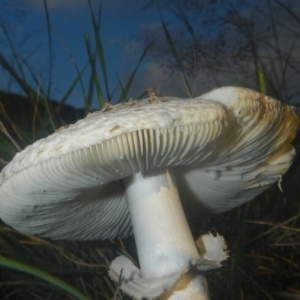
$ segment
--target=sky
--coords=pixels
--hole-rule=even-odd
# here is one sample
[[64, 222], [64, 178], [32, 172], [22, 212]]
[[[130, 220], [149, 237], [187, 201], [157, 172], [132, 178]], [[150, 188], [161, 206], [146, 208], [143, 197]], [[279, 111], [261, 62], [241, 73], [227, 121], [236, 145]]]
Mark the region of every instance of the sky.
[[[10, 63], [17, 69], [15, 55], [24, 59], [37, 78], [36, 90], [41, 86], [46, 90], [49, 84], [49, 75], [52, 71], [51, 91], [50, 95], [52, 99], [60, 100], [77, 77], [74, 61], [81, 71], [88, 61], [87, 51], [84, 36], [89, 33], [94, 43], [91, 14], [86, 0], [47, 0], [49, 14], [51, 26], [52, 48], [52, 60], [50, 60], [45, 9], [43, 0], [1, 0], [0, 25], [4, 25], [7, 31], [7, 36], [3, 31], [3, 26], [0, 26], [0, 53], [4, 54]], [[161, 22], [158, 10], [154, 7], [143, 9], [150, 0], [102, 0], [101, 35], [105, 54], [110, 92], [114, 91], [118, 84], [118, 76], [124, 85], [137, 65], [145, 43], [139, 43], [140, 39], [148, 34], [156, 40], [155, 47], [162, 51], [169, 44], [164, 42], [165, 36], [161, 28]], [[134, 99], [141, 95], [148, 87], [156, 87], [166, 96], [188, 97], [185, 84], [181, 75], [170, 74], [170, 69], [161, 65], [167, 65], [167, 56], [165, 62], [149, 53], [139, 67], [137, 75], [128, 96]], [[254, 64], [248, 66], [249, 60], [243, 61], [237, 61], [232, 55], [230, 44], [240, 46], [241, 42], [238, 31], [229, 26], [224, 33], [227, 44], [211, 54], [220, 56], [222, 63], [227, 66], [226, 72], [220, 72], [216, 74], [220, 85], [240, 85], [255, 88], [256, 80]], [[293, 62], [298, 62], [300, 55], [300, 39], [295, 40], [300, 23], [294, 23], [289, 19], [285, 26], [279, 28], [290, 28], [286, 33], [294, 32], [291, 36], [283, 33], [280, 40], [287, 58], [291, 54], [295, 57]], [[194, 65], [193, 45], [187, 47], [189, 36], [181, 35], [179, 26], [170, 7], [161, 11], [171, 33], [178, 38], [177, 49], [187, 51]], [[209, 79], [207, 73], [200, 68], [192, 83], [195, 96], [206, 92], [216, 86], [216, 81]], [[265, 57], [270, 69], [270, 76], [276, 77], [276, 68], [281, 65], [276, 61], [276, 47], [272, 50], [273, 45], [278, 39], [267, 41], [268, 48], [260, 47], [259, 54], [261, 58]], [[290, 94], [295, 94], [294, 98], [299, 102], [299, 74], [290, 67], [285, 73], [289, 87]], [[0, 66], [0, 90], [21, 93], [21, 89], [7, 74]], [[244, 16], [255, 13], [255, 26], [262, 26], [262, 18], [270, 22], [270, 15], [264, 13], [268, 2], [255, 1], [262, 4], [262, 13], [258, 14], [255, 10], [243, 10], [239, 11]], [[74, 91], [68, 99], [67, 103], [76, 107], [84, 107], [84, 93], [78, 84]], [[219, 16], [213, 14], [212, 26], [205, 28], [200, 26], [198, 32], [205, 35], [201, 42], [213, 42], [214, 35], [211, 29], [215, 29]], [[86, 92], [91, 71], [88, 67], [83, 76], [83, 85]], [[294, 14], [300, 11], [299, 0], [289, 0], [292, 4]], [[90, 0], [93, 5], [93, 12], [97, 15], [100, 0]], [[274, 57], [273, 62], [278, 66], [273, 67], [269, 54], [270, 48]], [[94, 97], [92, 106], [98, 110], [99, 105]], [[8, 38], [13, 42], [15, 52], [10, 48]], [[241, 67], [246, 63], [245, 71], [240, 77]], [[119, 97], [120, 89], [115, 92], [114, 101]], [[199, 22], [198, 10], [193, 21]], [[198, 65], [203, 61], [200, 50]], [[219, 67], [214, 59], [212, 69]], [[251, 76], [253, 85], [249, 82], [247, 75]], [[237, 76], [227, 76], [232, 75], [235, 71]], [[278, 5], [274, 8], [278, 13]], [[272, 32], [268, 35], [272, 38]]]
[[[47, 1], [51, 25], [51, 33], [53, 50], [52, 61], [52, 81], [51, 98], [59, 100], [74, 81], [77, 75], [72, 59], [81, 70], [88, 60], [84, 35], [89, 33], [93, 42], [93, 31], [91, 17], [87, 1], [81, 0], [53, 0]], [[104, 0], [102, 4], [101, 33], [105, 53], [111, 91], [118, 85], [117, 75], [125, 82], [137, 64], [141, 54], [135, 39], [136, 34], [147, 26], [151, 26], [159, 22], [159, 14], [153, 10], [142, 10], [147, 1], [113, 0]], [[39, 82], [43, 87], [47, 89], [50, 70], [49, 47], [47, 32], [47, 26], [44, 5], [42, 0], [28, 0], [23, 2], [18, 0], [6, 1], [2, 0], [2, 17], [8, 30], [9, 36], [17, 50], [18, 55], [26, 59], [38, 78]], [[146, 58], [137, 75], [138, 79], [129, 94], [133, 98], [138, 96], [150, 86], [159, 84], [160, 71]], [[0, 70], [0, 89], [12, 92], [20, 92], [20, 88], [10, 80], [6, 79], [8, 74]], [[83, 107], [83, 94], [81, 89], [78, 85], [67, 103], [77, 107]], [[1, 51], [11, 62], [12, 52], [8, 45], [5, 35], [1, 33], [0, 38]], [[86, 70], [84, 78], [84, 85], [87, 90], [90, 70]], [[99, 1], [93, 0], [94, 13], [97, 15]], [[70, 57], [69, 50], [73, 58]]]

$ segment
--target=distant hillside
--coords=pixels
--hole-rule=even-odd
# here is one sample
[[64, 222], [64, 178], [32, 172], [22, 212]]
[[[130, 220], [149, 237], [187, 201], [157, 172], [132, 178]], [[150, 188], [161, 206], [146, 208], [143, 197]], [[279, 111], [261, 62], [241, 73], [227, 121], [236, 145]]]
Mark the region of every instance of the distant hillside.
[[[0, 111], [1, 115], [0, 118], [2, 121], [3, 112], [7, 115], [14, 121], [18, 123], [26, 126], [26, 128], [30, 129], [34, 115], [36, 110], [43, 116], [46, 111], [46, 107], [42, 100], [36, 99], [32, 101], [32, 100], [20, 95], [12, 93], [7, 93], [0, 90]], [[58, 102], [51, 100], [50, 105], [52, 106], [52, 110], [67, 124], [72, 123], [81, 118], [84, 117], [85, 111], [84, 109], [76, 109], [69, 105], [63, 104], [65, 105], [60, 106]]]
[[85, 116], [85, 109], [77, 109], [69, 105], [61, 105], [56, 101], [51, 100], [46, 102], [42, 99], [31, 99], [17, 94], [0, 91], [0, 157], [3, 161], [10, 160], [11, 156], [16, 152], [16, 147], [14, 147], [3, 131], [7, 130], [9, 134], [18, 144], [22, 148], [31, 143], [36, 139], [46, 136], [51, 133], [56, 129], [65, 124], [73, 123]]

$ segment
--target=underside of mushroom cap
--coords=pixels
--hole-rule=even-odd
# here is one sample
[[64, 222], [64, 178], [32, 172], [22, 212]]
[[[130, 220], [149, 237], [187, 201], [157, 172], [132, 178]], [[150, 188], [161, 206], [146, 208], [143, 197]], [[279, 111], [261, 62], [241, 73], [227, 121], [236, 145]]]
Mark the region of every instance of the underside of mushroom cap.
[[104, 239], [125, 236], [132, 232], [122, 179], [137, 172], [170, 166], [174, 167], [180, 195], [186, 212], [196, 212], [199, 219], [199, 208], [203, 208], [203, 212], [220, 212], [228, 210], [253, 198], [281, 178], [291, 164], [294, 156], [294, 149], [290, 144], [297, 131], [298, 120], [292, 108], [264, 95], [248, 89], [227, 87], [218, 89], [195, 99], [159, 98], [154, 104], [148, 99], [141, 101], [131, 101], [90, 115], [86, 118], [43, 139], [38, 141], [21, 152], [4, 168], [0, 176], [0, 218], [8, 224], [23, 232], [59, 239]]
[[202, 100], [192, 99], [183, 100], [162, 98], [160, 102], [152, 103], [148, 100], [127, 103], [116, 106], [111, 109], [95, 113], [67, 128], [58, 131], [52, 135], [35, 143], [16, 155], [12, 162], [3, 169], [0, 177], [1, 209], [0, 216], [5, 222], [21, 231], [57, 239], [105, 239], [129, 235], [132, 230], [123, 186], [120, 180], [137, 172], [163, 167], [209, 161], [215, 147], [213, 143], [219, 136], [227, 125], [224, 108], [219, 104]]

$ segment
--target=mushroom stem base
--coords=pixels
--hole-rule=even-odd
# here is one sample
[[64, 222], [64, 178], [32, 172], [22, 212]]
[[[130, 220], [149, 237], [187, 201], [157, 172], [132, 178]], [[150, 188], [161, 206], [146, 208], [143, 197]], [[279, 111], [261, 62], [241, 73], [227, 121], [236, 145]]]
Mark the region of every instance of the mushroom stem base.
[[[199, 257], [198, 252], [183, 210], [176, 185], [176, 181], [172, 169], [159, 169], [161, 170], [149, 171], [135, 174], [125, 181], [128, 202], [141, 270], [141, 276], [145, 278], [157, 278], [165, 276], [172, 273], [179, 272], [192, 260]], [[179, 280], [174, 289], [165, 293], [164, 299], [208, 299], [208, 291], [205, 278], [199, 274], [195, 275], [188, 273]], [[182, 292], [183, 296], [179, 296]]]
[[159, 298], [159, 300], [185, 300], [189, 299], [202, 300], [210, 300], [206, 279], [203, 275], [195, 274], [189, 272], [184, 274], [182, 278], [170, 289], [163, 293]]

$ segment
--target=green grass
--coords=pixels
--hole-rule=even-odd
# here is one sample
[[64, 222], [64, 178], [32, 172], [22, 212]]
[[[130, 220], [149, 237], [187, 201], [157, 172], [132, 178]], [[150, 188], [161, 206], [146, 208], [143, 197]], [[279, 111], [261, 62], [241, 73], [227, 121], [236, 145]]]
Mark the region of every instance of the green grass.
[[118, 248], [111, 244], [108, 248], [109, 243], [78, 243], [69, 241], [54, 242], [32, 236], [28, 236], [14, 231], [2, 224], [1, 228], [0, 243], [1, 254], [0, 259], [1, 280], [0, 287], [1, 300], [5, 298], [13, 290], [15, 298], [7, 297], [10, 299], [38, 299], [44, 295], [52, 295], [50, 299], [58, 297], [68, 297], [72, 296], [78, 299], [110, 299], [114, 292], [115, 288], [107, 277], [107, 268], [108, 258], [113, 256], [113, 248]]
[[[55, 287], [57, 287], [63, 290], [70, 295], [75, 297], [76, 299], [83, 300], [88, 300], [89, 298], [63, 281], [53, 276], [48, 273], [44, 272], [29, 265], [24, 264], [19, 262], [18, 261], [6, 258], [1, 255], [0, 256], [0, 266], [8, 269], [9, 270], [13, 270], [31, 275], [41, 280], [45, 281], [51, 285]], [[74, 272], [73, 270], [72, 275]]]

